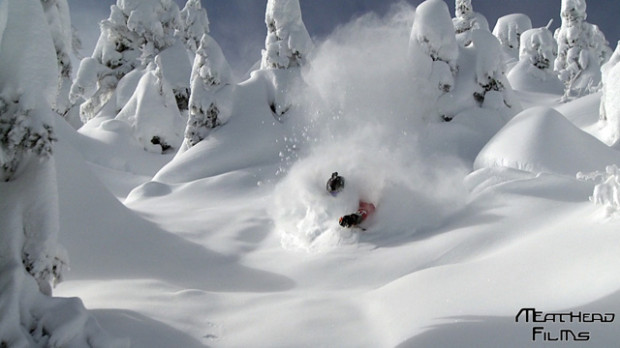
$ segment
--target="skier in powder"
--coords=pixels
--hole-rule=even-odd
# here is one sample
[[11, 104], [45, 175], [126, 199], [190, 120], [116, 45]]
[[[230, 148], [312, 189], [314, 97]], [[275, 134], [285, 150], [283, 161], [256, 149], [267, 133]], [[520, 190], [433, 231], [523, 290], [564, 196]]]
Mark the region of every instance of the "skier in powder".
[[[340, 217], [339, 222], [340, 226], [349, 228], [352, 227], [356, 227], [366, 220], [369, 216], [373, 214], [376, 208], [375, 208], [374, 204], [360, 200], [358, 210], [354, 213]], [[335, 196], [344, 189], [345, 181], [343, 177], [338, 174], [338, 172], [333, 172], [326, 185], [326, 190], [333, 196]]]

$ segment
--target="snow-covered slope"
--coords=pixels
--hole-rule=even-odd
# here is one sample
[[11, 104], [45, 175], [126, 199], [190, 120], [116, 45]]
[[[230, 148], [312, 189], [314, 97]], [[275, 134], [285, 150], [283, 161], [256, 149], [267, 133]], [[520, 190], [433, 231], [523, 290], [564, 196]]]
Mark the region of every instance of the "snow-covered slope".
[[[522, 307], [549, 312], [620, 313], [620, 238], [618, 214], [591, 202], [596, 183], [577, 179], [577, 172], [603, 171], [607, 165], [620, 164], [620, 153], [598, 140], [598, 93], [560, 105], [559, 95], [520, 91], [511, 97], [526, 110], [512, 118], [502, 110], [481, 107], [471, 96], [477, 85], [465, 86], [458, 95], [468, 105], [450, 122], [429, 121], [430, 104], [423, 84], [409, 75], [407, 49], [413, 12], [406, 8], [382, 18], [368, 16], [357, 19], [316, 45], [311, 64], [299, 72], [304, 81], [290, 81], [290, 111], [276, 117], [269, 104], [274, 89], [268, 74], [257, 70], [247, 81], [231, 86], [233, 101], [229, 122], [211, 130], [205, 139], [175, 155], [149, 153], [132, 137], [130, 126], [112, 118], [95, 118], [77, 132], [67, 125], [59, 124], [56, 157], [60, 198], [61, 241], [68, 251], [73, 269], [55, 291], [56, 296], [79, 296], [108, 333], [131, 341], [133, 347], [503, 347], [546, 346], [545, 337], [556, 337], [563, 330], [589, 333], [588, 346], [608, 347], [620, 339], [614, 324], [514, 322]], [[372, 201], [378, 209], [362, 229], [341, 229], [337, 217], [355, 211], [360, 200]], [[325, 183], [334, 170], [346, 177], [346, 189], [335, 198], [325, 191]], [[460, 58], [462, 84], [474, 79], [474, 64], [479, 50]], [[538, 325], [550, 334], [532, 335]]]
[[[129, 206], [156, 223], [144, 222], [103, 190], [84, 166], [62, 185], [81, 182], [87, 196], [101, 198], [91, 207], [104, 216], [101, 223], [90, 220], [87, 205], [65, 196], [63, 207], [75, 207], [75, 212], [62, 219], [82, 221], [65, 224], [65, 231], [85, 231], [87, 239], [66, 243], [76, 268], [70, 278], [56, 290], [59, 295], [79, 294], [107, 330], [122, 337], [130, 337], [136, 347], [166, 347], [171, 345], [232, 347], [241, 346], [286, 346], [295, 345], [356, 347], [433, 346], [521, 347], [531, 343], [531, 324], [514, 323], [514, 317], [523, 306], [548, 311], [610, 312], [618, 309], [620, 283], [614, 275], [619, 264], [617, 222], [602, 220], [601, 211], [587, 200], [594, 186], [564, 175], [530, 173], [508, 168], [479, 169], [464, 180], [472, 193], [467, 204], [435, 224], [416, 230], [403, 215], [397, 215], [397, 205], [381, 205], [374, 227], [353, 237], [341, 230], [340, 242], [327, 238], [314, 253], [283, 248], [282, 241], [268, 212], [274, 190], [273, 184], [256, 185], [256, 171], [238, 161], [238, 169], [197, 178], [193, 174], [179, 182], [162, 183], [152, 182], [133, 192]], [[322, 195], [322, 172], [312, 160], [289, 171], [290, 178], [281, 186], [293, 206], [309, 193], [320, 203], [335, 205]], [[438, 206], [422, 208], [432, 200], [420, 195], [415, 203], [407, 199], [409, 193], [385, 189], [386, 200], [402, 204], [403, 212], [427, 223], [447, 208]], [[616, 334], [610, 326], [581, 324], [562, 325], [546, 325], [547, 330], [591, 331], [593, 344], [601, 347], [616, 341]], [[73, 156], [59, 155], [59, 163], [68, 168], [81, 168]], [[552, 120], [548, 130], [569, 126]]]

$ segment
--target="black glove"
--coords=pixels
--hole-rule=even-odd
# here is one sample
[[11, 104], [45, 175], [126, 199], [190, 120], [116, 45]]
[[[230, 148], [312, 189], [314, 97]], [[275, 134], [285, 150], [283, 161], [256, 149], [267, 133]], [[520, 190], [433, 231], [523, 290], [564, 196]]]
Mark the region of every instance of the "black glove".
[[355, 214], [352, 214], [346, 215], [340, 218], [339, 223], [342, 227], [350, 227], [358, 225], [361, 221], [362, 219], [360, 215], [353, 213]]

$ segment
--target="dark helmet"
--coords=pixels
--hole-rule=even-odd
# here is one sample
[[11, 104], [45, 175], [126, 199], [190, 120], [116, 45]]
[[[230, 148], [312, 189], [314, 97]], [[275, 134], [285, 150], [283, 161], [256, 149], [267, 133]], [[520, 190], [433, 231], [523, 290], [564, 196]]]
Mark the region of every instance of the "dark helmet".
[[336, 195], [341, 191], [343, 190], [345, 183], [345, 181], [343, 177], [338, 175], [338, 172], [334, 172], [331, 176], [326, 185], [326, 190], [331, 194], [335, 196]]

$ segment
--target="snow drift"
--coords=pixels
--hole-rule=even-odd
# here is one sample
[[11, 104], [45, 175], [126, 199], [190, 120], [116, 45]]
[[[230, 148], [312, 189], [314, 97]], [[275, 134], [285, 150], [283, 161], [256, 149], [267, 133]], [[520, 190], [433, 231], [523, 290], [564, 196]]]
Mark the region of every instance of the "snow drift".
[[[604, 169], [607, 165], [620, 163], [620, 154], [603, 143], [575, 126], [560, 113], [552, 109], [541, 107], [524, 110], [512, 120], [485, 146], [476, 159], [474, 165], [476, 169], [487, 167], [504, 166], [532, 172], [544, 172], [574, 176], [581, 171], [592, 171]], [[517, 138], [519, 143], [515, 144]]]

